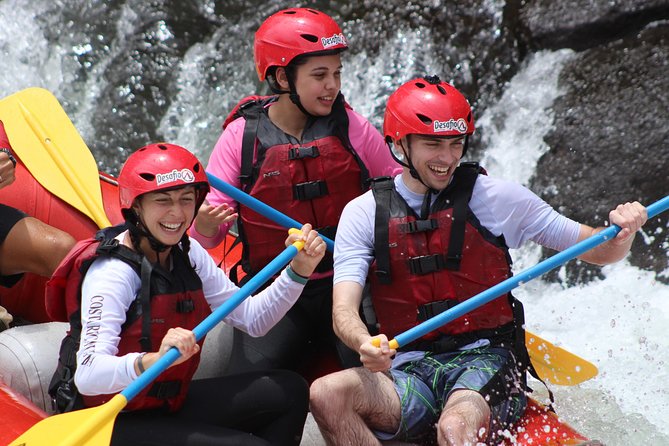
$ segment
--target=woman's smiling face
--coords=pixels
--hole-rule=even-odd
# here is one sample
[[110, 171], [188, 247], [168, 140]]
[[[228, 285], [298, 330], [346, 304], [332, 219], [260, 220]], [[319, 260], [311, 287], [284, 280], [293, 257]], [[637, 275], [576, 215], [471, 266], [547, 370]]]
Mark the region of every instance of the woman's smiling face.
[[148, 193], [141, 196], [135, 205], [135, 210], [148, 230], [157, 240], [166, 245], [173, 246], [178, 243], [192, 222], [195, 212], [197, 194], [194, 186], [188, 186], [178, 189]]
[[338, 55], [317, 56], [307, 58], [306, 62], [297, 67], [295, 79], [295, 88], [297, 93], [304, 108], [311, 114], [315, 116], [326, 116], [331, 113], [332, 107], [341, 87], [341, 57]]

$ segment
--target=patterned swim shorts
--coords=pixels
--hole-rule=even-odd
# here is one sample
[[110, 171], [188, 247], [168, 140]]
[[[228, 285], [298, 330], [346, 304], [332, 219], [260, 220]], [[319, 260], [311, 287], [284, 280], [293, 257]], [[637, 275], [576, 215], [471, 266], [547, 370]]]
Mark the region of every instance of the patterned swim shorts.
[[520, 375], [512, 353], [507, 349], [487, 346], [468, 350], [436, 354], [427, 353], [407, 362], [402, 363], [390, 370], [402, 407], [402, 415], [398, 433], [375, 432], [378, 438], [385, 440], [390, 439], [428, 444], [436, 440], [436, 424], [450, 394], [457, 389], [467, 389], [477, 391], [488, 401], [491, 408], [491, 424], [490, 428], [492, 433], [505, 429], [520, 418], [527, 404], [527, 398], [521, 386]]

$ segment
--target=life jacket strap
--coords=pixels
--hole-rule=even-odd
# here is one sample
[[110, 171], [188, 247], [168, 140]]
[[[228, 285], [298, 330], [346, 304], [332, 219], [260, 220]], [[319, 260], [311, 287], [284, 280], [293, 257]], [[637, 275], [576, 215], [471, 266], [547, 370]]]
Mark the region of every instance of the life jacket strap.
[[448, 299], [440, 301], [433, 302], [418, 306], [418, 319], [421, 321], [425, 321], [451, 308], [452, 308], [458, 304], [458, 301], [453, 299]]
[[181, 387], [181, 381], [176, 380], [174, 381], [165, 381], [154, 383], [149, 391], [147, 395], [154, 398], [167, 400], [168, 399], [174, 398], [180, 393]]

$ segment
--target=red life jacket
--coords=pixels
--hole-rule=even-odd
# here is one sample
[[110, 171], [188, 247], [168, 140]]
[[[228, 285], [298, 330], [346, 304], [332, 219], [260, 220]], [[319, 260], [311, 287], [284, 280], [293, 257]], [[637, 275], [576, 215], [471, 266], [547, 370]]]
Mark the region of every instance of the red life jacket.
[[[47, 310], [54, 320], [70, 321], [70, 329], [61, 346], [59, 364], [52, 380], [49, 391], [56, 401], [60, 396], [69, 401], [58, 403], [61, 411], [100, 405], [111, 399], [114, 395], [85, 396], [78, 393], [73, 381], [81, 332], [81, 286], [86, 272], [95, 259], [106, 256], [117, 258], [129, 264], [142, 279], [141, 291], [126, 313], [126, 320], [122, 327], [117, 357], [133, 352], [157, 350], [169, 328], [178, 327], [192, 329], [210, 314], [211, 310], [203, 294], [201, 280], [191, 265], [187, 254], [177, 247], [173, 247], [170, 254], [173, 267], [169, 272], [157, 265], [153, 265], [144, 257], [121, 244], [114, 238], [124, 228], [114, 227], [98, 232], [96, 238], [79, 241], [61, 263], [48, 283], [46, 291]], [[164, 407], [172, 411], [177, 410], [183, 403], [190, 381], [198, 366], [200, 358], [199, 352], [187, 361], [166, 370], [154, 382], [128, 403], [124, 410], [132, 410]], [[65, 395], [66, 391], [77, 394]], [[93, 304], [90, 311], [95, 311]]]
[[[395, 190], [393, 180], [376, 181], [372, 187], [376, 202], [375, 257], [370, 276], [372, 301], [381, 332], [393, 337], [497, 284], [511, 276], [511, 261], [503, 239], [493, 235], [480, 224], [469, 208], [469, 203], [476, 178], [481, 171], [477, 164], [465, 163], [455, 171], [453, 184], [440, 193], [433, 204], [427, 219], [420, 220], [406, 202]], [[509, 327], [514, 318], [511, 293], [496, 299], [464, 315], [422, 338], [422, 341], [431, 341], [447, 335], [451, 348], [461, 346], [480, 338], [494, 337], [497, 329]], [[453, 341], [459, 337], [461, 342]]]
[[[348, 137], [348, 117], [344, 100], [341, 94], [337, 97], [331, 114], [325, 117], [310, 118], [300, 142], [286, 134], [272, 123], [268, 117], [266, 105], [277, 98], [251, 99], [235, 108], [235, 116], [240, 115], [246, 119], [242, 144], [241, 183], [244, 191], [300, 222], [309, 223], [323, 235], [334, 238], [340, 215], [345, 205], [366, 190], [369, 173], [352, 146]], [[246, 207], [240, 204], [238, 226], [243, 245], [242, 266], [247, 273], [254, 274], [279, 254], [285, 247], [286, 229]], [[331, 254], [327, 254], [316, 271], [330, 271], [332, 267]], [[232, 116], [225, 120], [230, 122]]]

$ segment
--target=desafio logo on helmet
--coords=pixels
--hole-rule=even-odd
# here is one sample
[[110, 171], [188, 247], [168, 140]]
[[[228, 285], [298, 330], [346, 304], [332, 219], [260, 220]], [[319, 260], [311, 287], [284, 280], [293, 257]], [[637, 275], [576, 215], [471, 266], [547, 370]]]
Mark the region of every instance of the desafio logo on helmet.
[[175, 169], [168, 173], [161, 173], [156, 175], [156, 181], [158, 186], [178, 181], [182, 181], [186, 183], [190, 183], [194, 182], [195, 178], [194, 174], [190, 169], [186, 169], [186, 168], [179, 171]]
[[323, 37], [321, 38], [321, 42], [324, 48], [326, 49], [333, 46], [340, 45], [340, 44], [347, 45], [347, 42], [345, 36], [341, 33], [337, 34], [332, 35], [334, 36], [328, 37]]
[[462, 118], [458, 119], [459, 120], [450, 119], [447, 121], [440, 121], [436, 120], [432, 123], [434, 124], [433, 130], [435, 133], [439, 132], [452, 131], [454, 130], [464, 134], [467, 132], [467, 125], [466, 121]]

